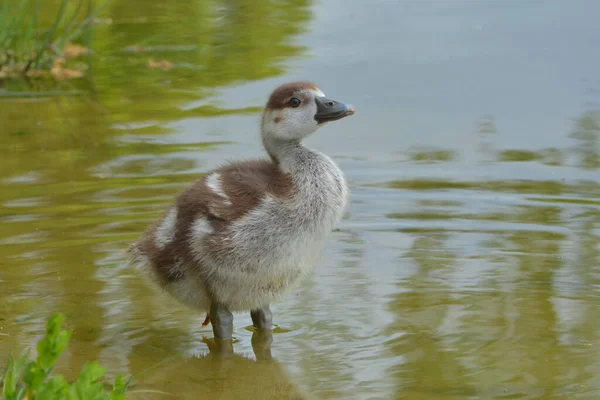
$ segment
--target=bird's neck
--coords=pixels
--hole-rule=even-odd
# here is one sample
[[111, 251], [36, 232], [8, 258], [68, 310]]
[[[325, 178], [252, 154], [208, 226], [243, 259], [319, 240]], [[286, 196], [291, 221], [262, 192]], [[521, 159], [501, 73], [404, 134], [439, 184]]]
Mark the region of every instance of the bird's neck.
[[306, 163], [311, 161], [318, 153], [306, 147], [300, 140], [294, 139], [282, 139], [263, 134], [262, 136], [264, 148], [271, 158], [280, 168], [284, 172], [292, 173], [307, 167]]

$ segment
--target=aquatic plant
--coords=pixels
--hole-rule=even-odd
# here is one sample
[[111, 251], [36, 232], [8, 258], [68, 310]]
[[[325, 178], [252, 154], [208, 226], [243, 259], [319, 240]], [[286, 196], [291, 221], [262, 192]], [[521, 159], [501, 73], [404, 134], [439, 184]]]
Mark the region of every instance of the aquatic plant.
[[58, 80], [82, 77], [87, 64], [76, 61], [80, 56], [88, 54], [91, 35], [99, 8], [94, 7], [94, 0], [60, 0], [52, 20], [48, 21], [45, 13], [41, 12], [42, 0], [4, 0], [0, 6], [0, 79], [23, 77], [52, 77]]
[[107, 392], [101, 379], [106, 372], [95, 360], [84, 365], [78, 377], [74, 382], [70, 382], [62, 375], [51, 375], [58, 358], [67, 347], [71, 335], [71, 331], [64, 329], [63, 325], [64, 315], [57, 314], [48, 319], [46, 334], [37, 344], [37, 356], [34, 360], [30, 360], [29, 351], [18, 358], [10, 356], [6, 368], [1, 377], [0, 386], [1, 390], [0, 395], [1, 400], [96, 400], [123, 400], [125, 392], [132, 381], [120, 375], [116, 377], [111, 390]]

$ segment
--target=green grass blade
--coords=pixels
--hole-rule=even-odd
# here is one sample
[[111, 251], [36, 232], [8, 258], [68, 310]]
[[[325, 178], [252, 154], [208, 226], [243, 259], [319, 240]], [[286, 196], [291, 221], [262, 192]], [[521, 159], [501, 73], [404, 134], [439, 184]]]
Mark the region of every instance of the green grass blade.
[[18, 52], [21, 59], [18, 61], [22, 62], [26, 60], [31, 58], [31, 55], [34, 51], [36, 41], [37, 33], [36, 29], [37, 27], [37, 18], [39, 10], [39, 0], [35, 0], [32, 6], [30, 13], [30, 17], [27, 22], [23, 26], [23, 33], [19, 41], [20, 43]]
[[57, 47], [62, 50], [67, 43], [68, 45], [67, 39], [69, 36], [71, 31], [77, 24], [79, 12], [80, 12], [84, 4], [84, 0], [78, 0], [77, 4], [70, 18], [65, 20], [66, 27], [65, 28], [57, 43]]
[[0, 26], [4, 27], [6, 28], [0, 29], [0, 48], [4, 49], [3, 45], [5, 38], [5, 37], [8, 33], [8, 28], [7, 30], [8, 25], [9, 13], [9, 6], [12, 2], [10, 0], [6, 0], [0, 10]]
[[34, 40], [34, 44], [38, 41], [39, 37], [39, 34], [37, 24], [37, 20], [40, 9], [40, 1], [42, 0], [35, 0], [35, 2], [33, 6], [32, 23], [32, 28], [34, 32], [32, 36], [33, 40]]
[[3, 49], [10, 48], [14, 39], [18, 36], [19, 28], [22, 24], [27, 15], [25, 7], [28, 0], [17, 0], [17, 6], [15, 10], [11, 12], [9, 11], [8, 15], [10, 19], [10, 23], [6, 24], [4, 29], [5, 33], [4, 40], [2, 44]]
[[37, 48], [36, 57], [25, 68], [24, 72], [26, 72], [32, 64], [37, 68], [39, 68], [39, 62], [43, 53], [51, 42], [58, 27], [60, 23], [64, 16], [67, 6], [68, 0], [62, 0], [57, 15], [53, 24], [43, 40], [41, 45]]
[[86, 28], [93, 27], [94, 18], [95, 19], [99, 13], [101, 11], [109, 4], [110, 0], [106, 0], [103, 4], [95, 8], [91, 7], [90, 6], [90, 10], [94, 10], [88, 13], [88, 17], [78, 25], [75, 29], [72, 34], [67, 37], [67, 43], [71, 42], [77, 38], [82, 35]]

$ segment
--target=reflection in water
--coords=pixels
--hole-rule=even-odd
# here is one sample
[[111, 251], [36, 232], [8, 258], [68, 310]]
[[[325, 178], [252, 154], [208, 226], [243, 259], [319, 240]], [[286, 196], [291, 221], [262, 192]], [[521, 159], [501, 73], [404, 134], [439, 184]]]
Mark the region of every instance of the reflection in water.
[[498, 132], [496, 125], [495, 118], [489, 115], [484, 117], [477, 123], [477, 127], [476, 131], [477, 135], [478, 153], [488, 158], [493, 148], [493, 143], [494, 137]]
[[[157, 369], [145, 375], [144, 380], [151, 383], [139, 387], [139, 391], [150, 390], [157, 390], [166, 392], [183, 399], [214, 398], [226, 400], [245, 399], [276, 400], [281, 399], [308, 400], [312, 398], [302, 392], [291, 382], [282, 367], [274, 360], [255, 361], [244, 356], [236, 354], [226, 356], [210, 354], [200, 355], [187, 358], [178, 358], [163, 364]], [[156, 398], [159, 397], [145, 394], [143, 398]]]
[[590, 169], [600, 169], [600, 109], [594, 109], [584, 112], [576, 121], [575, 128], [570, 136], [576, 140], [577, 144], [575, 150], [578, 160], [578, 165], [583, 168]]
[[[466, 389], [465, 371], [459, 360], [460, 355], [454, 350], [453, 325], [452, 320], [459, 317], [464, 308], [460, 303], [453, 300], [455, 296], [448, 285], [449, 277], [456, 268], [456, 256], [448, 246], [449, 234], [432, 232], [422, 234], [415, 238], [411, 247], [403, 258], [415, 264], [416, 270], [410, 278], [397, 282], [403, 288], [390, 303], [390, 310], [399, 317], [389, 328], [396, 332], [405, 332], [402, 336], [393, 341], [390, 345], [393, 352], [402, 356], [402, 360], [393, 373], [397, 376], [398, 388], [395, 398], [425, 399], [436, 393], [436, 388], [440, 388], [440, 394], [452, 387], [461, 391], [457, 395], [469, 394], [473, 389]], [[428, 374], [420, 373], [426, 369]]]
[[428, 163], [445, 162], [454, 161], [456, 158], [456, 153], [450, 150], [426, 149], [420, 148], [422, 149], [413, 149], [410, 153], [410, 161], [418, 163]]
[[[482, 71], [498, 80], [501, 68], [489, 64], [490, 53], [517, 66], [521, 77], [524, 54], [546, 47], [579, 52], [573, 44], [589, 42], [546, 38], [552, 47], [524, 41], [515, 55], [506, 47], [489, 45], [488, 24], [471, 32], [469, 26], [479, 26], [489, 7], [501, 19], [503, 11], [494, 6], [444, 8], [444, 18], [416, 2], [401, 11], [409, 19], [398, 25], [370, 21], [369, 29], [361, 29], [356, 15], [382, 18], [370, 4], [279, 0], [227, 0], [154, 2], [113, 0], [105, 11], [112, 24], [98, 24], [92, 67], [84, 80], [57, 83], [46, 96], [31, 95], [48, 83], [7, 82], [0, 95], [0, 359], [36, 342], [50, 312], [63, 311], [76, 332], [59, 368], [69, 374], [94, 357], [111, 373], [138, 374], [136, 390], [153, 389], [184, 398], [306, 398], [298, 386], [321, 398], [513, 399], [596, 398], [600, 392], [600, 359], [595, 350], [600, 342], [600, 182], [599, 178], [600, 108], [596, 105], [564, 114], [577, 116], [573, 124], [533, 110], [544, 94], [528, 100], [535, 126], [515, 125], [523, 115], [507, 113], [507, 105], [520, 100], [511, 92], [505, 104], [491, 91], [477, 101], [493, 112], [472, 123], [487, 110], [475, 107], [462, 125], [434, 107], [447, 82], [456, 82], [459, 68], [472, 75], [461, 84], [457, 113], [466, 108], [471, 80]], [[250, 139], [225, 133], [231, 126], [244, 132], [257, 125], [257, 98], [248, 87], [285, 72], [290, 60], [304, 60], [308, 44], [314, 56], [300, 72], [317, 81], [328, 80], [357, 97], [358, 119], [344, 131], [331, 131], [314, 140], [330, 141], [353, 187], [352, 206], [313, 277], [277, 306], [277, 327], [272, 348], [274, 360], [255, 360], [249, 316], [237, 315], [235, 354], [224, 358], [208, 352], [203, 336], [211, 336], [210, 327], [201, 328], [202, 317], [149, 290], [125, 265], [124, 249], [182, 188], [218, 161], [251, 157]], [[413, 100], [422, 127], [434, 126], [414, 141], [396, 117], [404, 92], [390, 89], [389, 81], [378, 87], [374, 71], [400, 60], [408, 78], [394, 69], [395, 80], [438, 80], [433, 94], [421, 83]], [[416, 59], [434, 53], [419, 76], [402, 55], [373, 45], [389, 43], [389, 30], [395, 26], [413, 32], [404, 46], [414, 46]], [[438, 29], [463, 59], [439, 60], [449, 47], [431, 44], [429, 32]], [[544, 1], [548, 16], [554, 3], [564, 21], [579, 7]], [[147, 68], [149, 58], [174, 63], [169, 71]], [[324, 28], [344, 29], [349, 24], [357, 29], [339, 37]], [[544, 60], [526, 79], [528, 86], [547, 65]], [[520, 9], [501, 26], [518, 27]], [[543, 83], [572, 82], [563, 70], [560, 80], [554, 75]], [[345, 70], [352, 71], [353, 86], [341, 85]], [[139, 392], [138, 398], [169, 398], [174, 396]], [[385, 123], [378, 133], [371, 125], [380, 119]], [[443, 24], [459, 15], [455, 29]], [[484, 51], [469, 46], [483, 39]], [[368, 139], [351, 148], [357, 136]], [[50, 10], [59, 0], [44, 2]], [[219, 100], [229, 90], [234, 96]], [[471, 60], [471, 53], [486, 57]], [[272, 89], [270, 80], [261, 89]]]
[[[421, 229], [403, 229], [414, 235], [413, 245], [405, 255], [418, 267], [410, 278], [398, 282], [399, 291], [389, 306], [398, 317], [390, 329], [406, 333], [393, 342], [397, 353], [404, 358], [395, 370], [399, 384], [398, 398], [429, 398], [446, 393], [465, 398], [489, 398], [508, 396], [520, 398], [559, 398], [587, 387], [593, 375], [587, 367], [584, 346], [591, 343], [588, 333], [596, 329], [597, 315], [587, 314], [586, 297], [591, 294], [582, 290], [587, 284], [600, 282], [597, 273], [591, 273], [590, 266], [598, 265], [599, 221], [598, 202], [573, 199], [562, 203], [561, 198], [545, 197], [520, 205], [513, 199], [507, 208], [501, 201], [489, 208], [474, 206], [468, 211], [456, 212], [456, 203], [422, 203], [414, 211], [388, 214], [391, 219], [420, 221]], [[597, 185], [569, 188], [537, 182], [532, 184], [467, 182], [446, 186], [451, 189], [465, 191], [492, 189], [504, 193], [510, 190], [525, 196], [532, 192], [571, 196], [575, 193], [596, 198], [600, 192]], [[460, 226], [443, 224], [448, 220], [487, 221], [477, 229], [472, 222], [464, 232], [455, 230]], [[432, 189], [432, 187], [394, 183], [392, 187], [414, 190]], [[576, 318], [565, 313], [566, 309], [586, 313]], [[430, 222], [430, 227], [422, 227], [423, 221]]]

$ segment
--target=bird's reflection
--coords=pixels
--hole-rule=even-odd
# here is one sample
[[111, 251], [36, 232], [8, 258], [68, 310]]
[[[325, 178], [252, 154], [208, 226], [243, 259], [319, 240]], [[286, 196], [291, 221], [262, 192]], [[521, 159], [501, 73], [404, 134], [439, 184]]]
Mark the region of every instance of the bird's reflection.
[[[273, 340], [272, 331], [263, 331], [255, 330], [251, 340], [253, 352], [257, 361], [273, 361], [271, 347]], [[222, 341], [215, 338], [208, 338], [204, 337], [203, 341], [208, 347], [210, 356], [223, 357], [234, 355], [234, 343], [230, 340]]]
[[[179, 398], [206, 398], [223, 400], [232, 399], [282, 399], [315, 399], [301, 390], [289, 377], [281, 364], [272, 357], [271, 346], [273, 339], [272, 333], [255, 331], [252, 336], [252, 347], [255, 359], [234, 352], [235, 343], [203, 338], [209, 352], [191, 357], [177, 359], [163, 365], [139, 380], [137, 389], [144, 394], [144, 398], [160, 399], [167, 394]], [[165, 393], [148, 395], [152, 391]]]

